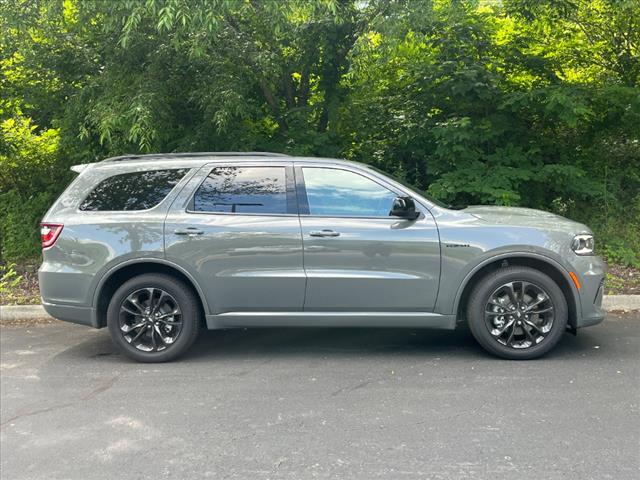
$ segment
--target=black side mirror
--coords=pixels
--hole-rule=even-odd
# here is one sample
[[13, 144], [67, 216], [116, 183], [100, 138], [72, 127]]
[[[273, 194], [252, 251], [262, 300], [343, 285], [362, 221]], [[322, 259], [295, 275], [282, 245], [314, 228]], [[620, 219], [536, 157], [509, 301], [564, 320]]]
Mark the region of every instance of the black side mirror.
[[413, 220], [417, 219], [421, 213], [416, 209], [413, 199], [410, 197], [406, 196], [404, 197], [396, 197], [393, 202], [392, 209], [391, 207], [390, 215], [406, 219]]

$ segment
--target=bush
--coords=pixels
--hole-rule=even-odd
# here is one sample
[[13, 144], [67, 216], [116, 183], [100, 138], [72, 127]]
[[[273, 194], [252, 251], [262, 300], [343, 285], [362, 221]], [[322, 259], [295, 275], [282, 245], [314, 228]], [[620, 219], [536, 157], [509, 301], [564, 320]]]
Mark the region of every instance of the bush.
[[615, 238], [608, 241], [604, 248], [604, 254], [608, 261], [612, 263], [624, 266], [628, 266], [636, 268], [640, 268], [640, 258], [630, 245], [629, 243], [619, 238]]
[[67, 172], [61, 172], [58, 163], [58, 146], [59, 132], [55, 129], [48, 129], [38, 132], [30, 119], [23, 118], [18, 114], [0, 123], [0, 206], [0, 261], [23, 261], [39, 255], [39, 222], [61, 188], [63, 175]]
[[0, 224], [1, 258], [5, 260], [20, 262], [34, 258], [40, 254], [39, 223], [48, 208], [55, 198], [51, 193], [46, 192], [32, 196], [25, 201], [15, 190], [0, 196]]
[[20, 282], [22, 278], [15, 270], [15, 264], [10, 264], [6, 265], [0, 265], [0, 297], [4, 297], [10, 289], [15, 288]]

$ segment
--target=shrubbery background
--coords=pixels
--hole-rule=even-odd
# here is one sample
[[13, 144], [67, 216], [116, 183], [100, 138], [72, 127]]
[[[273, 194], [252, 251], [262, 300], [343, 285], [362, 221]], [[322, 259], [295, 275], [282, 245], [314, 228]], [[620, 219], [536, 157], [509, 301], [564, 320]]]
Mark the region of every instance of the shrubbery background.
[[38, 221], [72, 177], [68, 166], [124, 153], [190, 151], [258, 150], [348, 158], [368, 163], [402, 177], [447, 203], [520, 205], [554, 211], [590, 225], [598, 235], [599, 250], [613, 262], [640, 267], [640, 3], [636, 0], [514, 0], [492, 1], [282, 0], [277, 2], [238, 0], [156, 0], [108, 2], [65, 0], [0, 0], [0, 261], [24, 262], [39, 256]]

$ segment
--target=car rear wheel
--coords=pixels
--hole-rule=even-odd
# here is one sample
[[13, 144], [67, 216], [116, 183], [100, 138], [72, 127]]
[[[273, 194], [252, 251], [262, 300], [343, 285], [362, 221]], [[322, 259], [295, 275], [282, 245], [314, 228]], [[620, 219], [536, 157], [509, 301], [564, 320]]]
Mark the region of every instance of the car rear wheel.
[[514, 266], [500, 269], [481, 279], [472, 290], [467, 307], [467, 317], [472, 334], [486, 350], [500, 357], [510, 359], [531, 359], [539, 357], [547, 353], [559, 342], [566, 328], [568, 316], [567, 304], [563, 293], [553, 279], [538, 270], [526, 267]]
[[181, 282], [170, 276], [161, 274], [144, 274], [127, 281], [116, 291], [111, 300], [107, 312], [107, 324], [113, 341], [128, 357], [141, 362], [164, 362], [172, 360], [183, 354], [194, 342], [198, 334], [200, 322], [200, 306], [197, 298], [190, 289]]

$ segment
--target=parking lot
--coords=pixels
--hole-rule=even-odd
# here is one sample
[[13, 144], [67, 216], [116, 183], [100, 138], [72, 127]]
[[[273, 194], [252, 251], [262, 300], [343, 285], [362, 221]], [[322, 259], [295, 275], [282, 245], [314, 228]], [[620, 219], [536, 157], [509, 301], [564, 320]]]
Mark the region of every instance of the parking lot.
[[603, 325], [581, 331], [577, 337], [567, 334], [556, 350], [539, 361], [513, 362], [494, 359], [477, 346], [468, 332], [376, 329], [286, 329], [205, 332], [187, 356], [175, 363], [155, 365], [134, 364], [115, 351], [106, 331], [56, 322], [46, 325], [1, 327], [1, 479], [188, 478], [266, 479], [340, 478], [523, 479], [637, 479], [640, 475], [640, 314], [609, 315]]

